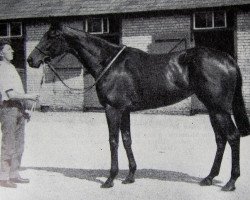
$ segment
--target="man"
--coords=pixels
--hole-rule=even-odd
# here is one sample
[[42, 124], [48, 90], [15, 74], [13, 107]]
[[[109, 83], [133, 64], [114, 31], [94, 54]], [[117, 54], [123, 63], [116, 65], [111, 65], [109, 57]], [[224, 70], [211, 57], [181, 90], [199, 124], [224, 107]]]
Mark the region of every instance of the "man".
[[1, 158], [0, 160], [1, 164], [0, 175], [0, 187], [6, 187], [15, 188], [17, 187], [16, 183], [29, 183], [29, 179], [25, 179], [20, 176], [19, 172], [22, 156], [24, 149], [24, 139], [25, 123], [25, 119], [29, 118], [29, 114], [25, 112], [25, 108], [24, 104], [27, 100], [38, 101], [38, 94], [26, 94], [24, 91], [21, 79], [18, 73], [15, 68], [11, 63], [13, 59], [13, 54], [14, 52], [8, 41], [1, 40], [0, 43], [0, 92], [1, 96], [0, 107], [0, 118], [2, 134]]

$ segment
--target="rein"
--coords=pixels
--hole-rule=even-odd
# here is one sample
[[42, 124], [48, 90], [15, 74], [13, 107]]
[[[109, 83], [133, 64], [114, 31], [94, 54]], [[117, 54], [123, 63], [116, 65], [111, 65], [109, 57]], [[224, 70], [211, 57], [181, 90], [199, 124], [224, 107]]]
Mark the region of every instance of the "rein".
[[[95, 83], [88, 87], [84, 88], [84, 92], [86, 92], [92, 89], [100, 80], [103, 76], [108, 70], [119, 56], [124, 50], [126, 47], [127, 46], [123, 46], [123, 47], [110, 62], [100, 74], [97, 78], [96, 77]], [[67, 85], [62, 79], [54, 67], [50, 62], [46, 61], [47, 58], [49, 58], [49, 56], [47, 56], [47, 54], [37, 47], [35, 47], [38, 51], [45, 55], [47, 57], [45, 57], [43, 62], [47, 64], [48, 66], [52, 71], [65, 87], [69, 89], [71, 91], [78, 91], [82, 89], [74, 88], [73, 88]], [[59, 61], [62, 60], [63, 56], [64, 58], [66, 54], [65, 52], [62, 57], [61, 57]]]
[[86, 88], [84, 88], [85, 93], [86, 92], [93, 88], [99, 81], [108, 70], [119, 56], [124, 50], [126, 48], [125, 44], [123, 47], [110, 62], [106, 67], [97, 78], [96, 77], [95, 83], [90, 86]]
[[[77, 91], [82, 90], [77, 88], [72, 88], [70, 87], [65, 83], [57, 72], [55, 68], [53, 66], [49, 61], [46, 61], [47, 58], [51, 58], [48, 56], [47, 55], [47, 54], [40, 49], [41, 48], [35, 47], [36, 49], [44, 55], [45, 55], [45, 58], [43, 60], [44, 64], [45, 62], [51, 70], [62, 83], [65, 87], [67, 87], [70, 91], [75, 90], [79, 90]], [[63, 59], [66, 55], [66, 53], [64, 53], [61, 57], [59, 61], [58, 62]]]

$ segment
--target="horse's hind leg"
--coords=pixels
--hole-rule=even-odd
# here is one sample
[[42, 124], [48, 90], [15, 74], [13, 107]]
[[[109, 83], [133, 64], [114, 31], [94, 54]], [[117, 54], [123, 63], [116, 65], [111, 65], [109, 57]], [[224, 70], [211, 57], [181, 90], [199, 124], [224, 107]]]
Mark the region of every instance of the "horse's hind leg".
[[226, 185], [221, 189], [224, 191], [231, 191], [235, 190], [235, 183], [238, 178], [240, 175], [240, 134], [238, 130], [234, 124], [232, 120], [231, 115], [228, 114], [225, 122], [226, 134], [227, 140], [231, 148], [232, 163], [231, 170], [231, 175], [230, 179]]
[[121, 121], [122, 111], [118, 109], [116, 109], [108, 105], [106, 107], [106, 115], [109, 131], [109, 139], [111, 155], [111, 165], [110, 174], [108, 178], [105, 183], [100, 187], [104, 188], [108, 188], [113, 187], [113, 181], [117, 175], [119, 170], [118, 165], [118, 153], [119, 137], [120, 123]]
[[128, 183], [132, 183], [135, 181], [134, 176], [136, 169], [136, 164], [131, 146], [132, 143], [130, 129], [130, 113], [129, 111], [125, 111], [123, 114], [121, 122], [121, 131], [124, 148], [125, 148], [129, 163], [129, 173], [125, 180], [121, 183], [127, 184]]
[[230, 145], [231, 149], [232, 160], [232, 164], [231, 177], [227, 184], [221, 189], [224, 191], [231, 191], [235, 190], [235, 183], [238, 178], [240, 175], [240, 136], [239, 132], [236, 137], [229, 138], [228, 141]]
[[211, 185], [212, 183], [212, 179], [219, 174], [221, 162], [225, 148], [226, 142], [228, 141], [231, 147], [232, 153], [232, 166], [231, 177], [229, 181], [222, 189], [224, 191], [231, 191], [235, 189], [235, 183], [237, 179], [240, 175], [239, 156], [240, 136], [233, 122], [229, 113], [227, 113], [223, 112], [223, 113], [218, 112], [216, 113], [210, 113], [210, 117], [211, 121], [215, 134], [217, 146], [216, 157], [215, 155], [214, 163], [211, 170], [209, 175], [204, 179], [201, 181], [201, 185]]
[[215, 138], [217, 147], [216, 153], [213, 165], [210, 172], [208, 176], [201, 181], [200, 184], [202, 186], [207, 186], [212, 185], [212, 182], [213, 178], [219, 174], [221, 164], [225, 148], [227, 140], [225, 136], [224, 136], [222, 132], [222, 128], [219, 124], [223, 123], [221, 119], [223, 117], [216, 114], [214, 114], [210, 113], [210, 120], [215, 134]]

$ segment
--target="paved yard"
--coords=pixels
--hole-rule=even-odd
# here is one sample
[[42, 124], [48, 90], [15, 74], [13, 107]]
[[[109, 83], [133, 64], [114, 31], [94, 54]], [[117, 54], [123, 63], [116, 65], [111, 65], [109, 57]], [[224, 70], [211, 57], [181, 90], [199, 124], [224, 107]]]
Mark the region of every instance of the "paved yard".
[[65, 113], [46, 113], [34, 112], [31, 122], [27, 123], [25, 152], [22, 165], [23, 169], [22, 173], [23, 177], [31, 178], [30, 184], [23, 185], [19, 184], [17, 189], [0, 188], [0, 200], [102, 200], [106, 199], [113, 200], [128, 200], [139, 199], [146, 200], [150, 199], [155, 200], [159, 199], [176, 200], [245, 200], [250, 199], [250, 188], [248, 184], [250, 177], [250, 161], [249, 157], [250, 147], [250, 137], [242, 138], [241, 145], [241, 175], [236, 185], [236, 192], [222, 192], [221, 188], [229, 179], [231, 167], [231, 155], [229, 146], [226, 148], [220, 174], [216, 179], [214, 185], [209, 187], [200, 187], [198, 182], [209, 173], [214, 157], [216, 147], [212, 130], [207, 115], [183, 116], [154, 115], [144, 114], [133, 114], [131, 118], [131, 126], [134, 152], [138, 167], [135, 184], [125, 185], [121, 183], [127, 173], [128, 165], [126, 155], [120, 140], [119, 161], [120, 172], [112, 189], [101, 189], [100, 186], [107, 178], [110, 165], [110, 158], [108, 138], [108, 131], [105, 117], [103, 113], [83, 113], [79, 112]]

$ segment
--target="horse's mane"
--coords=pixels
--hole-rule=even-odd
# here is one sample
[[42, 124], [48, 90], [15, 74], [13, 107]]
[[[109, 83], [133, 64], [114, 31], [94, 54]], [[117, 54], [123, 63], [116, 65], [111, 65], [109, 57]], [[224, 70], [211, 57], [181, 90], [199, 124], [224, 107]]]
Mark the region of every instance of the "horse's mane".
[[64, 26], [72, 30], [74, 30], [76, 35], [80, 37], [86, 37], [93, 40], [94, 41], [99, 45], [102, 46], [107, 46], [113, 48], [120, 48], [120, 46], [116, 44], [110, 42], [102, 38], [89, 33], [79, 29], [70, 27], [68, 26]]

